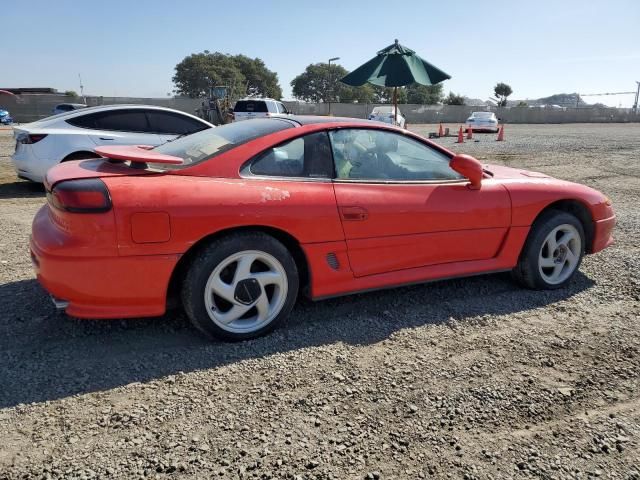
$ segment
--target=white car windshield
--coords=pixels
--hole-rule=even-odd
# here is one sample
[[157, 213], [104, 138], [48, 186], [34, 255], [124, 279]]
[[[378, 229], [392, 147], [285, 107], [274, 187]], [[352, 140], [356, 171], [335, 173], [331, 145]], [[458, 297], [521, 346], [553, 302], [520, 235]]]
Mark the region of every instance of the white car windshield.
[[473, 112], [472, 115], [472, 117], [479, 118], [490, 118], [494, 115], [493, 114], [492, 112]]
[[[394, 109], [392, 106], [382, 106], [378, 107], [375, 107], [372, 112], [373, 115], [375, 115], [392, 114]], [[398, 108], [398, 114], [400, 114], [400, 110]]]

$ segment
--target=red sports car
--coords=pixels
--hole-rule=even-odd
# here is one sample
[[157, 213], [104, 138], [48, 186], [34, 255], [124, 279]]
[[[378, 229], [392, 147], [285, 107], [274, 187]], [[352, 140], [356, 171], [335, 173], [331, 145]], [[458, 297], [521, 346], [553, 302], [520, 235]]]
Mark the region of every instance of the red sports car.
[[95, 150], [105, 158], [63, 163], [49, 170], [45, 182], [48, 202], [35, 216], [30, 251], [39, 281], [69, 315], [87, 318], [115, 318], [163, 315], [170, 299], [178, 298], [195, 326], [208, 335], [236, 341], [268, 333], [289, 314], [300, 291], [315, 299], [420, 282], [508, 270], [525, 288], [548, 289], [563, 287], [577, 271], [583, 255], [600, 251], [611, 244], [616, 219], [609, 199], [596, 190], [539, 173], [482, 164], [468, 155], [458, 155], [411, 132], [375, 122], [325, 117], [286, 117], [234, 123], [184, 137], [155, 148], [140, 146], [101, 147]]

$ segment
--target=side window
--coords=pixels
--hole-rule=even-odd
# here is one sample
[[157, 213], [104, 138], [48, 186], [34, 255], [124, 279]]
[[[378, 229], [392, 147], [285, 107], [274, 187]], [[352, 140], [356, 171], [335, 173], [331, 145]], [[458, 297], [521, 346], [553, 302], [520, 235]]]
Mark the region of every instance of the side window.
[[287, 114], [289, 113], [286, 108], [282, 103], [277, 103], [278, 111], [278, 112], [283, 114]]
[[393, 181], [422, 180], [457, 180], [463, 177], [449, 167], [450, 157], [415, 140], [392, 132], [370, 129], [342, 129], [329, 132], [335, 161], [336, 177], [340, 179]]
[[115, 110], [117, 111], [108, 112], [101, 114], [96, 120], [96, 128], [103, 130], [123, 131], [128, 132], [138, 132], [147, 133], [149, 130], [146, 116], [144, 110]]
[[191, 118], [174, 113], [150, 110], [146, 112], [149, 124], [149, 130], [152, 132], [162, 134], [177, 134], [175, 135], [189, 134], [201, 131], [207, 128], [205, 125]]
[[268, 105], [268, 109], [270, 113], [278, 113], [278, 108], [276, 102], [272, 101], [267, 101], [269, 102], [264, 102]]
[[269, 176], [288, 177], [331, 178], [333, 169], [330, 144], [326, 132], [318, 132], [291, 140], [285, 143], [269, 149], [257, 156], [248, 169], [252, 174]]
[[72, 125], [77, 127], [95, 129], [96, 127], [96, 120], [100, 114], [95, 113], [93, 114], [88, 114], [79, 116], [65, 120], [68, 123]]

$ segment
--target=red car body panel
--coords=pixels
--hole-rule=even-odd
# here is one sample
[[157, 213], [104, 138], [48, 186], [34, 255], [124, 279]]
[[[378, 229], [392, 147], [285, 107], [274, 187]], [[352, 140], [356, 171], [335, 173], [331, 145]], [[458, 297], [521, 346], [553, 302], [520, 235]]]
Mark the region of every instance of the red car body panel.
[[[49, 171], [46, 184], [48, 189], [65, 180], [98, 177], [106, 184], [113, 207], [107, 213], [83, 214], [64, 212], [46, 204], [34, 217], [31, 252], [38, 279], [51, 294], [70, 303], [66, 313], [82, 318], [117, 318], [161, 315], [165, 311], [170, 280], [181, 258], [206, 237], [241, 228], [259, 228], [280, 231], [298, 243], [305, 256], [309, 274], [309, 294], [313, 299], [411, 283], [513, 269], [517, 262], [532, 223], [544, 208], [564, 199], [586, 206], [593, 221], [592, 253], [611, 245], [615, 216], [607, 198], [593, 189], [532, 172], [491, 165], [480, 189], [469, 189], [467, 181], [441, 182], [376, 183], [268, 178], [262, 177], [243, 178], [239, 172], [246, 161], [262, 151], [294, 137], [316, 131], [341, 127], [372, 128], [372, 122], [355, 121], [314, 124], [286, 129], [240, 145], [212, 159], [183, 169], [160, 172], [131, 168], [124, 164], [108, 162], [102, 159], [62, 163]], [[449, 151], [409, 132], [382, 125], [373, 127], [400, 132], [453, 156]], [[338, 262], [327, 262], [329, 255]]]

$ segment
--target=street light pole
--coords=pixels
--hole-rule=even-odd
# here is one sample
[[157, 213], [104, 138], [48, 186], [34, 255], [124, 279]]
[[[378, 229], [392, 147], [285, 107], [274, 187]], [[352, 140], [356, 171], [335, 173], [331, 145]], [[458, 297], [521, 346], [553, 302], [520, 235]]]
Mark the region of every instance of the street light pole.
[[333, 57], [328, 60], [329, 80], [328, 104], [328, 114], [330, 117], [331, 113], [331, 98], [333, 94], [332, 74], [331, 73], [331, 63], [332, 61], [336, 61], [340, 59], [340, 57]]

